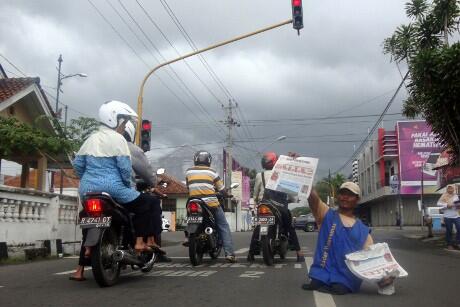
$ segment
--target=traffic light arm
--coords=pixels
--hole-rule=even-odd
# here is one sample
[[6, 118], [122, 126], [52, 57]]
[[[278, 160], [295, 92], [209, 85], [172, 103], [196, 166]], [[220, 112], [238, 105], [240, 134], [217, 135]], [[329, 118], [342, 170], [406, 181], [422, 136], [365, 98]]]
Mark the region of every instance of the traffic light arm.
[[[138, 99], [137, 111], [139, 118], [137, 124], [137, 131], [141, 131], [142, 113], [143, 97], [144, 91], [144, 87], [149, 77], [157, 70], [162, 67], [184, 59], [219, 47], [241, 40], [273, 29], [292, 23], [294, 21], [291, 19], [262, 29], [247, 34], [236, 37], [232, 39], [221, 42], [210, 46], [187, 54], [177, 58], [158, 65], [148, 72], [141, 84], [139, 92]], [[136, 133], [136, 144], [140, 146], [140, 133]]]

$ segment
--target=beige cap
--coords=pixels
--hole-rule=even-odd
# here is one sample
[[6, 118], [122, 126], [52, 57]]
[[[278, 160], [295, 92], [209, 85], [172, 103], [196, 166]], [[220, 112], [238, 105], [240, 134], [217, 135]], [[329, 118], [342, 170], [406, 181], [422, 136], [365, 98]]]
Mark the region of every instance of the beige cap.
[[351, 182], [345, 182], [340, 186], [339, 191], [343, 189], [346, 189], [350, 191], [358, 196], [360, 196], [360, 188], [356, 183], [349, 181]]

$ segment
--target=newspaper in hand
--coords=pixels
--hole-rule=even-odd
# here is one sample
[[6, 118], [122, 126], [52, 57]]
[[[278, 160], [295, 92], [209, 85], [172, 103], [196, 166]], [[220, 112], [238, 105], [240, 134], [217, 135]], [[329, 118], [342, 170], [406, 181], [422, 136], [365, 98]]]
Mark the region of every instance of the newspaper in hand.
[[306, 200], [310, 194], [312, 188], [314, 177], [317, 168], [318, 160], [319, 159], [307, 157], [301, 157], [293, 158], [285, 155], [281, 155], [274, 166], [271, 177], [267, 180], [266, 187], [268, 189], [279, 191], [292, 195], [298, 196], [300, 200]]
[[[347, 266], [354, 275], [363, 280], [376, 283], [387, 277], [405, 277], [409, 275], [398, 263], [393, 256], [389, 248], [387, 243], [378, 243], [370, 246], [369, 249], [359, 251], [346, 255], [346, 261]], [[392, 284], [384, 288], [379, 288], [379, 293], [388, 295], [394, 293], [394, 285]]]

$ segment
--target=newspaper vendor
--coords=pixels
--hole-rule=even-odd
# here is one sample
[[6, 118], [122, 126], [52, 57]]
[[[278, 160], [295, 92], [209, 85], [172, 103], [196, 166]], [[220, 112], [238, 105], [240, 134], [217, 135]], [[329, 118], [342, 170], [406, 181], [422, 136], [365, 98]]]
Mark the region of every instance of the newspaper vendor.
[[[341, 295], [359, 291], [362, 281], [358, 278], [354, 276], [345, 263], [345, 255], [357, 251], [364, 249], [373, 244], [373, 240], [369, 232], [369, 228], [360, 221], [354, 214], [354, 210], [358, 204], [360, 193], [360, 189], [358, 185], [352, 182], [346, 182], [340, 186], [338, 193], [338, 198], [339, 206], [338, 210], [331, 210], [325, 203], [321, 201], [314, 189], [308, 199], [311, 210], [320, 229], [315, 253], [313, 263], [309, 271], [310, 282], [302, 285], [303, 290], [315, 290], [328, 293]], [[393, 282], [391, 278], [381, 281], [382, 285]]]

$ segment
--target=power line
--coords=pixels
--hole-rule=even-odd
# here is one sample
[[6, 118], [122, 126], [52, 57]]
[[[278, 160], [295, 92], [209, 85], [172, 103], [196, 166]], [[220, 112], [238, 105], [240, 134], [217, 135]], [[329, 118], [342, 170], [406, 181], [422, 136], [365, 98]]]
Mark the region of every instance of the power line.
[[[217, 121], [216, 121], [191, 90], [173, 69], [171, 68], [173, 72], [182, 84], [186, 89], [189, 94], [198, 105], [201, 109], [215, 124], [217, 128], [223, 132], [223, 129], [219, 125]], [[149, 20], [168, 42], [175, 51], [180, 55], [177, 50], [154, 20], [151, 16], [140, 3], [136, 0], [137, 3], [140, 7]], [[135, 21], [139, 28], [141, 28], [139, 24], [135, 20], [135, 18], [131, 15], [127, 9], [120, 0], [119, 3], [128, 14], [133, 21]], [[202, 81], [185, 60], [183, 61], [202, 83]], [[157, 47], [156, 50], [164, 60], [166, 60]], [[202, 84], [207, 86], [204, 83]]]
[[358, 148], [353, 154], [338, 170], [334, 172], [334, 174], [338, 173], [343, 170], [346, 166], [354, 160], [358, 154], [368, 141], [370, 136], [373, 135], [376, 129], [382, 120], [388, 110], [395, 99], [400, 90], [409, 74], [409, 72], [407, 72], [390, 100], [381, 114], [377, 121], [372, 128], [369, 133], [366, 137], [362, 142]]
[[25, 77], [27, 77], [27, 75], [20, 69], [7, 58], [4, 55], [0, 54], [1, 57], [6, 61], [15, 69], [19, 72]]
[[[87, 0], [91, 5], [97, 12], [102, 19], [107, 23], [118, 36], [129, 48], [144, 64], [147, 68], [151, 68], [150, 67], [145, 61], [129, 43], [119, 32], [115, 27], [105, 16], [94, 4], [91, 0]], [[186, 106], [189, 111], [196, 116], [199, 121], [201, 119], [188, 107], [186, 105], [169, 86], [167, 86], [165, 82], [157, 75], [156, 76], [160, 81], [175, 97], [179, 99], [180, 103], [181, 101], [185, 107]], [[216, 136], [220, 137], [219, 135]]]

